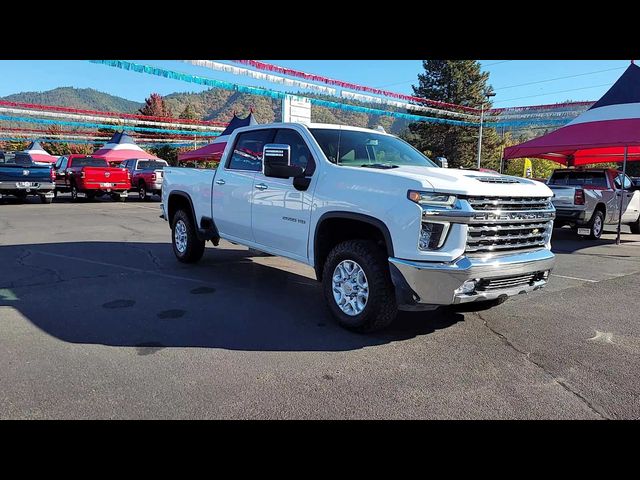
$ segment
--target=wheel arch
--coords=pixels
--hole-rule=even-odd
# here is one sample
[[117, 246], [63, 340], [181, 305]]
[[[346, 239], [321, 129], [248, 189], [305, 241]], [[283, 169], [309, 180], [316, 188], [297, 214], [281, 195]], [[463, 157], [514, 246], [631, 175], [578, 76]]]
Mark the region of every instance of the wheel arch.
[[330, 250], [337, 244], [343, 241], [354, 239], [372, 239], [381, 243], [389, 257], [394, 257], [394, 250], [392, 238], [389, 229], [385, 223], [379, 219], [365, 214], [341, 211], [325, 212], [317, 221], [314, 233], [313, 244], [314, 269], [318, 280], [322, 280], [322, 273], [325, 261]]

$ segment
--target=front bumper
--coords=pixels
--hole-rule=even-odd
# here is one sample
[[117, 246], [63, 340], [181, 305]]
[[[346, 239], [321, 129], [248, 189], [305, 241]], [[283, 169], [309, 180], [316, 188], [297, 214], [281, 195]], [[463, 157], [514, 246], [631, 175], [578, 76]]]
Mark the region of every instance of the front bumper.
[[[543, 248], [537, 250], [486, 258], [462, 257], [454, 262], [448, 263], [411, 261], [393, 258], [389, 258], [391, 275], [396, 291], [396, 295], [399, 308], [405, 310], [426, 309], [440, 305], [447, 305], [490, 300], [526, 293], [542, 288], [548, 281], [542, 277], [544, 272], [549, 272], [555, 264], [555, 257], [550, 250]], [[482, 287], [493, 280], [494, 285], [509, 285], [512, 279], [517, 279], [531, 274], [531, 280], [524, 284], [502, 288], [489, 288]], [[477, 280], [477, 288], [465, 294], [459, 290], [467, 280]]]

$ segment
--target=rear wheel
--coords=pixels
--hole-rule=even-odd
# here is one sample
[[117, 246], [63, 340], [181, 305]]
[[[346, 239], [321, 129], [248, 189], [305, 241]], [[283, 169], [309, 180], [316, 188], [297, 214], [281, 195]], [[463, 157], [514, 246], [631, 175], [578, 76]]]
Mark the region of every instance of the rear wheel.
[[151, 198], [146, 188], [146, 185], [142, 180], [139, 185], [139, 196], [140, 200], [147, 201]]
[[71, 189], [71, 196], [72, 202], [77, 202], [79, 198], [78, 193], [79, 193], [76, 185], [74, 184], [72, 184]]
[[195, 226], [190, 213], [183, 210], [178, 210], [175, 214], [172, 220], [172, 243], [174, 254], [179, 261], [185, 263], [195, 263], [203, 256], [205, 248], [205, 242], [197, 237]]
[[604, 224], [604, 216], [601, 210], [596, 210], [593, 214], [591, 219], [588, 225], [590, 229], [590, 233], [588, 237], [595, 240], [600, 239], [603, 230]]
[[633, 234], [640, 234], [640, 218], [634, 222], [630, 224], [630, 229]]
[[388, 269], [388, 261], [386, 255], [376, 243], [368, 240], [352, 240], [340, 243], [329, 253], [323, 269], [323, 291], [328, 307], [341, 326], [359, 332], [371, 332], [388, 326], [397, 317], [397, 310], [394, 291]]

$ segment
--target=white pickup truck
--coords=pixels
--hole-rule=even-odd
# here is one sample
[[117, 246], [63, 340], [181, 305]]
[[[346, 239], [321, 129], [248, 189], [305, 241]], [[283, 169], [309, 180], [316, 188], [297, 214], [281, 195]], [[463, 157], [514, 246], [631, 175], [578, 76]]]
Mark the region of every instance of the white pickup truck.
[[416, 149], [395, 136], [363, 128], [318, 124], [280, 123], [245, 127], [233, 131], [217, 169], [165, 168], [162, 190], [162, 217], [171, 225], [173, 250], [179, 261], [189, 263], [201, 259], [208, 239], [216, 246], [221, 239], [313, 266], [330, 310], [342, 326], [359, 332], [372, 331], [390, 324], [400, 310], [432, 310], [439, 306], [471, 302], [500, 303], [510, 296], [539, 289], [545, 285], [555, 260], [549, 247], [555, 210], [550, 200], [552, 193], [542, 182], [481, 172], [440, 168]]

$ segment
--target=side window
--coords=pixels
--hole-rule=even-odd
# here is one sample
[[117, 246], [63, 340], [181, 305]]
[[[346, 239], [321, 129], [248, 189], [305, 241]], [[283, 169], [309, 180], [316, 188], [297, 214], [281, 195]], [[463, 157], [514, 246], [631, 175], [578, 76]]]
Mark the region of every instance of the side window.
[[67, 169], [68, 159], [67, 157], [62, 157], [60, 167], [61, 170]]
[[54, 167], [55, 169], [59, 169], [61, 165], [64, 158], [67, 158], [65, 157], [61, 157], [55, 162]]
[[228, 169], [252, 171], [262, 171], [262, 162], [263, 148], [265, 144], [272, 143], [274, 133], [274, 129], [265, 129], [263, 130], [258, 130], [242, 133], [237, 136], [236, 142], [230, 159], [227, 165]]
[[315, 169], [315, 162], [309, 149], [306, 143], [300, 134], [294, 130], [290, 129], [279, 129], [274, 139], [274, 143], [291, 145], [291, 154], [290, 161], [291, 165], [302, 167], [305, 171], [305, 175], [312, 175]]

